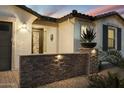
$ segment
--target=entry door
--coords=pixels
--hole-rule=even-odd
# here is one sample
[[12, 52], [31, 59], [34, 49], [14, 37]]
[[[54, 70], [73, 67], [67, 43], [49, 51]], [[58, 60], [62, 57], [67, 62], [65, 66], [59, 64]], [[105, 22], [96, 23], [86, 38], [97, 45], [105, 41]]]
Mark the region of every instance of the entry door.
[[36, 54], [43, 53], [43, 45], [44, 37], [44, 33], [43, 29], [35, 29], [37, 28], [33, 29], [32, 38], [32, 53]]
[[12, 27], [12, 23], [6, 22], [0, 22], [0, 71], [12, 70], [11, 69], [11, 39]]

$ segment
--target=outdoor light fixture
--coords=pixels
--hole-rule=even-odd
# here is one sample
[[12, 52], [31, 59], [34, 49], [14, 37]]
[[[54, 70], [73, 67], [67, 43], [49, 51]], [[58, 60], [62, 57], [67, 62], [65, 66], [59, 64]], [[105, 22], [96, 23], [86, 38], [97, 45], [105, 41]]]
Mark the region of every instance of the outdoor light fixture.
[[63, 56], [62, 55], [58, 55], [55, 57], [59, 60], [63, 59]]
[[27, 32], [28, 30], [26, 22], [25, 24], [24, 22], [21, 26], [20, 24], [19, 31], [23, 32]]
[[95, 56], [97, 52], [96, 49], [93, 49], [91, 52], [91, 54]]
[[96, 52], [96, 50], [94, 49], [90, 52], [93, 54], [97, 53]]

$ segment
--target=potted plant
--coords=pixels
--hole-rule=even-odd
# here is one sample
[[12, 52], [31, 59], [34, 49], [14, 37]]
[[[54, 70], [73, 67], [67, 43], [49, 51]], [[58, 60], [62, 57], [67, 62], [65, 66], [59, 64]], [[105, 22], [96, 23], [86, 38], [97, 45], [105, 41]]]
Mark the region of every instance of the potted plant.
[[96, 35], [96, 32], [95, 34], [94, 29], [89, 27], [88, 29], [87, 27], [85, 32], [84, 30], [82, 34], [81, 35], [81, 46], [85, 48], [94, 48], [96, 46], [96, 42], [91, 42], [95, 39]]

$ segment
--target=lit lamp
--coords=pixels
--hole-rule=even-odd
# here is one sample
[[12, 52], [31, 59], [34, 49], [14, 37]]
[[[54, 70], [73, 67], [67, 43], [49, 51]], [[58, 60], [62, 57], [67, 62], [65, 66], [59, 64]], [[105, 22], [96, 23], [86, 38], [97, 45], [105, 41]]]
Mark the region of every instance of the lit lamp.
[[62, 55], [58, 55], [55, 57], [59, 60], [63, 59], [63, 56]]
[[59, 71], [64, 69], [62, 67], [61, 65], [64, 63], [62, 59], [65, 58], [61, 55], [56, 55], [55, 58], [54, 63], [52, 65], [58, 69]]
[[28, 31], [27, 26], [27, 24], [23, 23], [19, 28], [20, 31], [23, 32], [27, 32]]
[[95, 56], [96, 56], [97, 51], [95, 50], [97, 49], [93, 49], [91, 52], [92, 55]]
[[53, 61], [57, 63], [60, 62], [63, 58], [63, 56], [61, 55], [57, 55], [56, 57], [55, 55], [55, 60]]

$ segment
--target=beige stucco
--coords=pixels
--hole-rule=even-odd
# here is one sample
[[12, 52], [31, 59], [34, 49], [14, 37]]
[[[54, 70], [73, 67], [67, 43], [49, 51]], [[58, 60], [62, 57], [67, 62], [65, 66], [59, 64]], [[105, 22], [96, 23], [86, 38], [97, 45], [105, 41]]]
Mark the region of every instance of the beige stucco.
[[[16, 7], [17, 6], [12, 6], [6, 5], [8, 6], [3, 5], [1, 6], [0, 7], [0, 21], [11, 22], [13, 23], [12, 34], [12, 69], [15, 70], [13, 69], [18, 69], [19, 67], [19, 56], [25, 54], [30, 54], [31, 52], [31, 40], [32, 22], [38, 17], [36, 17], [33, 15], [21, 9]], [[25, 24], [23, 23], [27, 24], [28, 30], [27, 32], [22, 32], [21, 29], [18, 28], [23, 24]]]
[[74, 23], [75, 19], [69, 19], [65, 21], [58, 24], [58, 49], [59, 53], [73, 53], [74, 51]]
[[81, 32], [81, 26], [85, 25], [86, 26], [93, 25], [93, 24], [90, 20], [86, 19], [75, 18], [77, 19], [75, 19], [74, 28], [74, 52], [79, 52], [81, 47], [80, 42], [81, 37], [80, 39]]
[[[51, 53], [57, 53], [57, 27], [53, 26], [43, 25], [37, 24], [33, 24], [33, 28], [39, 28], [43, 29], [44, 33], [44, 47], [43, 45], [44, 49], [43, 47], [44, 53], [44, 54], [48, 53], [46, 54]], [[53, 33], [53, 41], [50, 40], [50, 35], [52, 35]]]
[[[121, 50], [124, 55], [124, 41], [123, 43], [124, 37], [124, 22], [117, 16], [109, 16], [111, 17], [107, 17], [93, 22], [90, 21], [85, 19], [76, 19], [75, 24], [75, 29], [74, 33], [75, 31], [74, 38], [74, 52], [78, 52], [81, 47], [80, 44], [80, 36], [81, 26], [84, 25], [92, 25], [94, 28], [95, 33], [96, 31], [96, 37], [94, 41], [94, 42], [98, 42], [97, 43], [96, 49], [97, 48], [101, 50], [102, 48], [102, 44], [103, 40], [102, 41], [103, 37], [103, 24], [108, 25], [109, 25], [121, 28], [122, 30], [122, 50]], [[115, 36], [115, 37], [117, 41], [116, 33]], [[115, 45], [117, 45], [116, 43]]]
[[[122, 49], [123, 50], [121, 50], [124, 55], [124, 41], [123, 43], [124, 37], [124, 22], [117, 16], [112, 16], [110, 17], [104, 18], [100, 20], [94, 22], [95, 24], [96, 37], [95, 41], [97, 42], [97, 46], [95, 46], [99, 49], [102, 49], [102, 43], [103, 35], [102, 37], [103, 31], [103, 24], [108, 25], [109, 25], [121, 28], [122, 30], [122, 46], [121, 44]], [[117, 39], [117, 38], [115, 35], [116, 39]]]
[[[26, 11], [15, 6], [8, 6], [10, 5], [4, 6], [5, 5], [1, 6], [0, 7], [0, 21], [12, 22], [13, 23], [12, 32], [12, 69], [19, 69], [19, 57], [20, 55], [24, 55], [33, 54], [31, 53], [32, 47], [32, 27], [35, 28], [41, 28], [45, 31], [44, 36], [44, 54], [49, 53], [70, 53], [79, 52], [80, 47], [80, 35], [81, 27], [82, 25], [86, 25], [93, 24], [96, 32], [96, 37], [94, 41], [98, 42], [97, 43], [97, 48], [100, 49], [102, 48], [102, 40], [103, 24], [110, 25], [122, 28], [122, 51], [124, 54], [124, 41], [123, 43], [124, 37], [124, 24], [120, 18], [116, 16], [109, 17], [92, 22], [88, 20], [84, 19], [74, 18], [68, 19], [64, 21], [57, 24], [58, 23], [52, 23], [46, 24], [49, 22], [42, 22], [39, 24], [33, 24], [33, 23], [37, 18], [37, 17], [27, 12]], [[27, 28], [25, 32], [20, 29], [20, 26], [25, 23], [27, 27]], [[54, 38], [52, 42], [50, 39], [50, 36], [52, 33]]]

